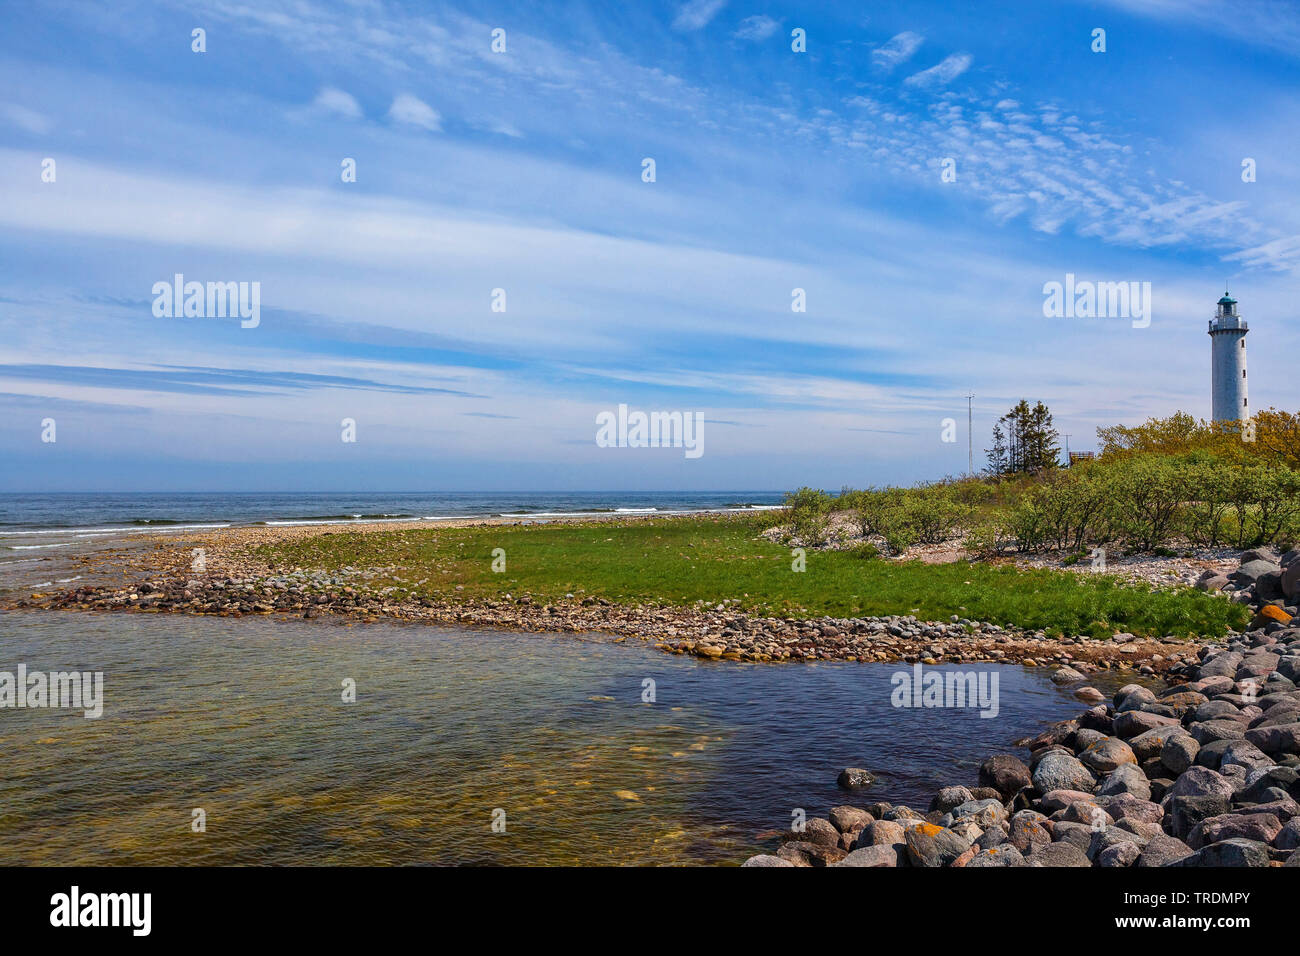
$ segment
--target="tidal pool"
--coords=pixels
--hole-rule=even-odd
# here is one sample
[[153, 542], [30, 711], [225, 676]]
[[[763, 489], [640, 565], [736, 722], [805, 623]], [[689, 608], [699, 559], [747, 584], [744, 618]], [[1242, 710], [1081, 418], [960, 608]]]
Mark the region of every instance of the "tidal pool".
[[[837, 804], [887, 800], [924, 810], [938, 785], [973, 782], [980, 760], [1082, 707], [1038, 668], [978, 666], [998, 675], [999, 715], [987, 720], [971, 709], [902, 709], [891, 705], [892, 676], [906, 665], [845, 663], [753, 665], [668, 656], [643, 644], [597, 636], [547, 635], [290, 619], [0, 612], [0, 671], [101, 671], [104, 676], [103, 716], [90, 720], [73, 710], [0, 708], [0, 865], [732, 864], [775, 845], [765, 831], [787, 828], [796, 807], [818, 817]], [[845, 766], [865, 767], [880, 775], [874, 787], [851, 795], [836, 789], [836, 775]], [[347, 681], [355, 682], [355, 704], [343, 700]], [[206, 830], [194, 832], [195, 810], [203, 812]]]

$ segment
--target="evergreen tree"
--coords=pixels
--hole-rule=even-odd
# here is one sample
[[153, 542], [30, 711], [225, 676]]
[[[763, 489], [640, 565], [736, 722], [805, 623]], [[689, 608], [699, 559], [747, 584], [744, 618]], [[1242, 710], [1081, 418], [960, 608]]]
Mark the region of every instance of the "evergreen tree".
[[993, 427], [993, 448], [986, 449], [987, 463], [986, 473], [994, 477], [1001, 477], [1009, 472], [1009, 462], [1006, 436], [999, 421]]
[[1040, 400], [1032, 407], [1023, 399], [995, 424], [993, 432], [993, 448], [987, 449], [988, 473], [996, 477], [1014, 474], [1033, 473], [1058, 466], [1060, 456], [1059, 435], [1054, 427], [1051, 412]]

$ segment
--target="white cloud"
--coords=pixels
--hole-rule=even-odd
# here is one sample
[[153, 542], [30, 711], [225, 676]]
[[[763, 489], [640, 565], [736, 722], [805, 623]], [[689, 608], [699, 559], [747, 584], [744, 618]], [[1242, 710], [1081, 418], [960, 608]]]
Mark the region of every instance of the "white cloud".
[[441, 115], [426, 103], [411, 94], [402, 93], [395, 97], [389, 111], [389, 117], [396, 122], [419, 127], [432, 132], [441, 132]]
[[949, 56], [935, 66], [910, 76], [905, 80], [905, 84], [927, 88], [946, 85], [966, 71], [973, 61], [973, 57], [967, 53], [957, 53]]
[[319, 110], [352, 119], [360, 118], [362, 114], [361, 108], [356, 99], [346, 92], [332, 87], [326, 87], [321, 89], [312, 105]]
[[1224, 257], [1226, 261], [1240, 262], [1249, 267], [1260, 267], [1300, 274], [1300, 236], [1293, 235], [1277, 239]]
[[772, 36], [777, 30], [779, 26], [779, 21], [765, 15], [760, 14], [743, 19], [734, 35], [739, 39], [753, 41], [762, 41]]
[[1135, 15], [1182, 24], [1194, 24], [1215, 35], [1231, 37], [1249, 44], [1273, 49], [1294, 57], [1300, 56], [1300, 10], [1292, 0], [1249, 0], [1228, 4], [1218, 0], [1102, 0], [1110, 5]]
[[708, 24], [725, 5], [726, 0], [691, 0], [682, 6], [673, 22], [673, 27], [678, 30], [691, 31], [699, 30]]
[[896, 35], [872, 53], [872, 59], [876, 66], [887, 71], [891, 70], [899, 64], [911, 58], [924, 41], [922, 36], [914, 32], [906, 31]]
[[0, 117], [12, 124], [28, 132], [40, 135], [48, 133], [53, 125], [47, 117], [33, 110], [14, 104], [0, 104]]

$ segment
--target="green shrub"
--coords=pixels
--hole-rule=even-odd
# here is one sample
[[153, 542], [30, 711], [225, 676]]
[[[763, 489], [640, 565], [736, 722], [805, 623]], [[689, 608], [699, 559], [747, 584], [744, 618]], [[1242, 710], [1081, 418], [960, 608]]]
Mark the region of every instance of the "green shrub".
[[1045, 517], [1035, 501], [1026, 499], [1019, 502], [1002, 516], [1001, 531], [1014, 542], [1016, 549], [1023, 553], [1030, 553], [1042, 550], [1047, 540]]
[[950, 537], [955, 529], [970, 517], [973, 510], [970, 506], [958, 501], [945, 486], [914, 489], [906, 493], [903, 501], [902, 520], [919, 542], [926, 544], [938, 544]]
[[1148, 551], [1169, 541], [1171, 533], [1177, 526], [1186, 491], [1181, 474], [1170, 459], [1153, 456], [1124, 459], [1102, 470], [1109, 488], [1110, 521], [1120, 540], [1137, 550]]
[[829, 527], [829, 517], [833, 500], [826, 492], [808, 487], [801, 487], [795, 491], [787, 494], [783, 501], [793, 537], [806, 544], [819, 545], [826, 541]]
[[888, 529], [896, 526], [900, 519], [905, 493], [900, 489], [872, 489], [856, 492], [854, 518], [859, 533], [863, 536], [886, 536]]

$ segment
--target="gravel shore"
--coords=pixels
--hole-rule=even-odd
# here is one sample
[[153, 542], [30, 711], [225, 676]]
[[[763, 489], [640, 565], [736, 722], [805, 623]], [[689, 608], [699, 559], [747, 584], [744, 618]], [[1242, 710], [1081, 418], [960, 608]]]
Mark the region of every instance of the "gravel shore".
[[[1029, 666], [1073, 666], [1085, 672], [1104, 668], [1154, 677], [1180, 665], [1195, 648], [1185, 642], [1144, 640], [1125, 633], [1100, 639], [1086, 636], [1051, 638], [1044, 633], [956, 617], [941, 621], [922, 621], [913, 616], [791, 619], [748, 615], [726, 604], [682, 606], [613, 603], [592, 597], [543, 603], [525, 592], [505, 600], [403, 599], [367, 585], [376, 569], [346, 569], [341, 573], [267, 566], [248, 552], [255, 545], [305, 539], [344, 530], [350, 534], [430, 527], [426, 523], [390, 522], [365, 524], [230, 528], [168, 540], [127, 541], [118, 549], [87, 555], [78, 587], [13, 596], [4, 605], [11, 608], [233, 615], [282, 613], [311, 618], [328, 614], [367, 620], [379, 618], [543, 632], [590, 632], [644, 640], [664, 651], [714, 659], [767, 662], [819, 660], [940, 663], [1014, 663]], [[444, 522], [440, 527], [519, 524], [518, 520], [472, 520]], [[203, 549], [203, 571], [194, 570], [193, 549]]]

